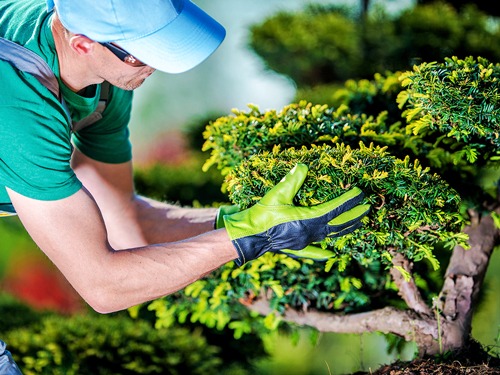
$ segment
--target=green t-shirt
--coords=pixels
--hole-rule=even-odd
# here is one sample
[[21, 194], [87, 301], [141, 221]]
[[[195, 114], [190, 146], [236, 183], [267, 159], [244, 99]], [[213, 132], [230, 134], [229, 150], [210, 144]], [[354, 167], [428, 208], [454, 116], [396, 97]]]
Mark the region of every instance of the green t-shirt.
[[[56, 97], [34, 77], [27, 73], [19, 71], [7, 62], [0, 59], [0, 210], [9, 210], [10, 201], [5, 186], [27, 197], [42, 200], [56, 200], [70, 196], [80, 189], [81, 185], [70, 166], [73, 145], [90, 158], [107, 163], [121, 163], [131, 160], [131, 148], [129, 137], [128, 123], [130, 119], [132, 92], [110, 86], [109, 99], [102, 119], [74, 134], [63, 107]], [[83, 96], [73, 92], [60, 81], [58, 60], [54, 41], [50, 27], [53, 12], [47, 13], [45, 0], [1, 0], [0, 5], [0, 36], [24, 46], [41, 56], [47, 63], [59, 80], [61, 92], [67, 105], [73, 121], [78, 121], [95, 111], [100, 97], [100, 85], [88, 87]]]

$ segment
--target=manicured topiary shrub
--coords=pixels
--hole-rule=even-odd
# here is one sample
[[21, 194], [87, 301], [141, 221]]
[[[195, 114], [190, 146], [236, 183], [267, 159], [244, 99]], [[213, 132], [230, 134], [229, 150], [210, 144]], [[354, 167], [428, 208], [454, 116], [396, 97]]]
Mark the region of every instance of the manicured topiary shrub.
[[[366, 194], [365, 201], [373, 206], [361, 229], [344, 237], [326, 240], [316, 245], [331, 253], [325, 264], [281, 255], [267, 254], [239, 268], [228, 264], [176, 294], [154, 302], [149, 307], [157, 313], [159, 324], [190, 320], [221, 329], [228, 326], [234, 330], [236, 338], [248, 332], [276, 329], [282, 320], [313, 326], [322, 331], [349, 332], [379, 331], [392, 333], [416, 342], [422, 356], [462, 347], [469, 337], [472, 312], [492, 250], [500, 241], [500, 210], [495, 190], [490, 196], [478, 179], [484, 168], [498, 168], [498, 119], [497, 106], [499, 82], [496, 76], [499, 66], [482, 58], [452, 59], [439, 63], [422, 64], [402, 74], [402, 84], [398, 99], [403, 121], [388, 124], [384, 112], [376, 117], [355, 113], [346, 106], [335, 108], [303, 102], [287, 105], [281, 111], [272, 110], [261, 112], [255, 105], [247, 112], [235, 110], [233, 114], [213, 121], [205, 131], [205, 150], [212, 151], [204, 169], [216, 166], [226, 178], [225, 185], [231, 200], [244, 208], [253, 205], [297, 163], [309, 165], [308, 177], [296, 197], [295, 204], [314, 205], [334, 197], [353, 186], [359, 186]], [[445, 272], [436, 273], [440, 258], [448, 265]], [[257, 320], [256, 312], [266, 316], [263, 320]]]
[[[362, 64], [361, 36], [356, 20], [349, 16], [349, 12], [346, 8], [330, 7], [320, 7], [310, 6], [303, 12], [281, 12], [257, 25], [251, 27], [250, 47], [259, 55], [264, 58], [265, 64], [271, 69], [290, 77], [300, 85], [316, 84], [322, 82], [341, 81], [356, 76]], [[283, 62], [293, 60], [293, 64]]]

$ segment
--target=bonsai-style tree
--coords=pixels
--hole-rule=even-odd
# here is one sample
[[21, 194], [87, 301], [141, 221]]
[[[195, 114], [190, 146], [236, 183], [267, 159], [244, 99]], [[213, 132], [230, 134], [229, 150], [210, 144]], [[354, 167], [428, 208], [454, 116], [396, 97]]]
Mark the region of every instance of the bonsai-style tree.
[[[274, 330], [283, 322], [310, 326], [324, 332], [360, 333], [377, 331], [394, 334], [418, 345], [420, 356], [462, 348], [470, 337], [472, 315], [491, 254], [500, 239], [500, 211], [497, 190], [500, 137], [500, 66], [483, 59], [470, 57], [465, 59], [448, 58], [442, 63], [424, 63], [399, 75], [400, 89], [397, 101], [402, 116], [401, 121], [389, 124], [385, 112], [375, 117], [353, 112], [347, 105], [336, 108], [303, 102], [288, 105], [280, 111], [261, 111], [253, 105], [248, 112], [234, 110], [232, 115], [219, 118], [207, 127], [205, 149], [212, 151], [204, 169], [216, 165], [226, 178], [224, 188], [228, 191], [231, 202], [245, 208], [254, 204], [297, 163], [309, 165], [308, 177], [295, 198], [295, 205], [314, 205], [336, 197], [354, 185], [365, 191], [365, 200], [372, 208], [362, 228], [344, 237], [329, 239], [315, 245], [313, 253], [325, 261], [302, 258], [299, 251], [294, 256], [267, 254], [239, 268], [230, 263], [174, 295], [152, 302], [148, 308], [157, 312], [157, 326], [189, 320], [221, 328], [229, 326], [237, 337], [253, 330]], [[440, 267], [442, 263], [448, 264], [444, 273]], [[494, 178], [484, 179], [485, 172]]]

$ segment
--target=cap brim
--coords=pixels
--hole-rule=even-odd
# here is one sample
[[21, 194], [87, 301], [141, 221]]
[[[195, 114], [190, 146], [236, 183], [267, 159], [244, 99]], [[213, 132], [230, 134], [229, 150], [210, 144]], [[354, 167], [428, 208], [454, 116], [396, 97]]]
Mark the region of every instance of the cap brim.
[[190, 70], [208, 58], [219, 46], [225, 38], [225, 29], [217, 22], [202, 10], [190, 1], [186, 1], [181, 13], [173, 21], [154, 33], [134, 40], [118, 40], [114, 42], [141, 61], [155, 69], [169, 73], [180, 73]]

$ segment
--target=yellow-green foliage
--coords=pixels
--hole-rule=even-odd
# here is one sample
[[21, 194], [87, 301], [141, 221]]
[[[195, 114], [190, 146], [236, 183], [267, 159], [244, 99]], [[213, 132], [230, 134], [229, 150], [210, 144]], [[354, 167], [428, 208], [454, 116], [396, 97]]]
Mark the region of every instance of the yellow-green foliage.
[[208, 125], [204, 133], [206, 141], [203, 147], [204, 151], [211, 150], [211, 156], [204, 166], [204, 171], [216, 164], [224, 175], [246, 158], [261, 151], [272, 150], [275, 145], [281, 145], [282, 149], [290, 147], [300, 147], [304, 145], [331, 143], [340, 140], [345, 143], [356, 145], [361, 140], [367, 143], [374, 141], [378, 143], [395, 145], [402, 144], [404, 132], [399, 129], [399, 124], [387, 125], [384, 112], [375, 118], [371, 116], [352, 114], [346, 106], [342, 106], [337, 109], [331, 108], [325, 105], [314, 105], [305, 101], [285, 106], [281, 111], [271, 110], [262, 113], [257, 106], [249, 105], [250, 111], [246, 112], [234, 109], [232, 116], [221, 117]]
[[342, 144], [305, 147], [300, 149], [275, 147], [273, 151], [255, 155], [244, 161], [230, 172], [226, 179], [231, 200], [244, 208], [251, 206], [259, 200], [297, 163], [303, 163], [309, 166], [309, 172], [304, 184], [296, 196], [296, 204], [306, 206], [316, 205], [336, 197], [354, 186], [360, 187], [365, 193], [365, 203], [371, 204], [372, 209], [362, 228], [352, 234], [334, 239], [327, 239], [321, 244], [340, 255], [345, 255], [361, 261], [366, 258], [386, 260], [384, 255], [389, 249], [403, 253], [412, 260], [428, 259], [437, 269], [438, 265], [432, 254], [434, 245], [444, 243], [449, 249], [466, 238], [459, 234], [464, 221], [459, 213], [460, 198], [457, 193], [442, 179], [408, 157], [402, 160], [389, 155], [385, 148], [371, 145], [367, 147], [361, 143], [358, 150]]
[[450, 159], [453, 164], [475, 164], [482, 165], [491, 160], [499, 160], [500, 153], [500, 64], [494, 64], [485, 59], [469, 57], [463, 60], [454, 57], [445, 59], [445, 63], [423, 63], [401, 77], [404, 90], [398, 95], [398, 102], [408, 123], [406, 132], [422, 139], [435, 139], [431, 152], [435, 155], [431, 159], [438, 165]]
[[[438, 288], [432, 277], [439, 266], [438, 257], [458, 243], [467, 248], [467, 237], [462, 231], [463, 224], [461, 197], [482, 202], [482, 191], [473, 178], [462, 179], [462, 171], [474, 176], [481, 167], [495, 160], [500, 143], [498, 135], [498, 67], [480, 59], [447, 59], [444, 64], [423, 64], [404, 74], [399, 102], [408, 122], [387, 124], [384, 111], [375, 117], [359, 114], [342, 105], [337, 108], [302, 102], [287, 105], [281, 110], [260, 111], [255, 105], [247, 112], [234, 110], [232, 115], [220, 118], [210, 124], [205, 131], [205, 150], [212, 150], [204, 169], [216, 164], [226, 178], [225, 185], [232, 201], [245, 208], [254, 204], [298, 162], [309, 165], [309, 174], [294, 203], [300, 205], [314, 205], [335, 197], [351, 187], [358, 186], [366, 193], [365, 201], [373, 206], [362, 228], [346, 236], [325, 240], [319, 245], [333, 251], [335, 255], [326, 263], [290, 258], [284, 255], [267, 254], [237, 269], [228, 264], [179, 293], [153, 305], [163, 323], [189, 319], [219, 328], [230, 326], [238, 336], [257, 328], [274, 329], [279, 322], [270, 316], [259, 324], [242, 305], [264, 290], [269, 290], [270, 305], [280, 313], [288, 308], [351, 312], [391, 305], [403, 307], [388, 271], [394, 252], [400, 252], [415, 263], [412, 276], [427, 300]], [[349, 96], [362, 101], [371, 97], [370, 84], [349, 85], [361, 94]], [[405, 277], [411, 277], [405, 270], [399, 269]]]

